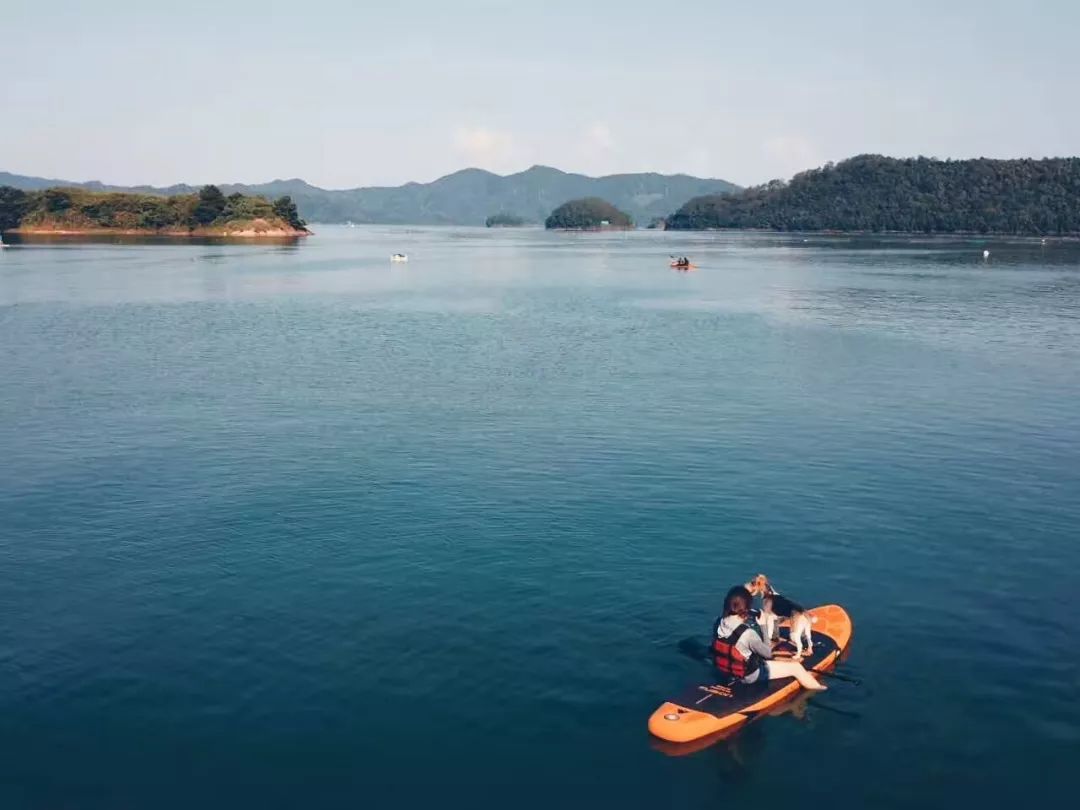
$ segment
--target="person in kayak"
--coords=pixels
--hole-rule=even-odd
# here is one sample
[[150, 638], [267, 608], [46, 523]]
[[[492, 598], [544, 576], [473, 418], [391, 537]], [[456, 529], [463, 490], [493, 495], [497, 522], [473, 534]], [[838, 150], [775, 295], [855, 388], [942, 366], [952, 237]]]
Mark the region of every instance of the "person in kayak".
[[712, 649], [714, 664], [718, 671], [744, 683], [749, 684], [785, 677], [794, 677], [804, 688], [812, 690], [826, 690], [826, 686], [817, 680], [798, 662], [787, 660], [772, 660], [772, 648], [763, 638], [755, 620], [751, 614], [752, 595], [743, 585], [730, 588], [725, 598], [722, 617], [718, 618], [714, 626]]

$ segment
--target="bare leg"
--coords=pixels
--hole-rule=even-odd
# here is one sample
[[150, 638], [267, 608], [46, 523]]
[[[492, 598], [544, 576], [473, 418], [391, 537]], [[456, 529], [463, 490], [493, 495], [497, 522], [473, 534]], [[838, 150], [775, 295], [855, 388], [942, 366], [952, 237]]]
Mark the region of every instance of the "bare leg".
[[770, 679], [776, 679], [784, 677], [794, 677], [804, 688], [819, 691], [826, 690], [827, 686], [821, 683], [799, 663], [794, 661], [782, 661], [773, 659], [768, 662], [768, 670]]

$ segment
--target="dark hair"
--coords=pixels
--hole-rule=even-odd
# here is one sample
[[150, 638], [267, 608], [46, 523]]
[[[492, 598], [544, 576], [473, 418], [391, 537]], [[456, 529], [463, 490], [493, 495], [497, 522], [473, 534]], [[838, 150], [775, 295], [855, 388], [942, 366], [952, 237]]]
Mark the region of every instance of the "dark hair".
[[[729, 589], [723, 604], [723, 617], [740, 614], [751, 607], [752, 603], [752, 597], [749, 591], [745, 586], [738, 585]], [[737, 601], [743, 602], [744, 608], [740, 610], [735, 610], [734, 606]]]

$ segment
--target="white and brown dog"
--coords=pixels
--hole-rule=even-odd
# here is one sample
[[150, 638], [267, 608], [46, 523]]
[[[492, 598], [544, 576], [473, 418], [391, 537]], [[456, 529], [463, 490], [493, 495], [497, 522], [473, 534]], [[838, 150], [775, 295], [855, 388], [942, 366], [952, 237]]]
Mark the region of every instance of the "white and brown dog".
[[777, 637], [777, 629], [780, 619], [789, 620], [789, 638], [795, 649], [794, 660], [801, 660], [805, 645], [806, 655], [811, 654], [813, 649], [812, 634], [812, 624], [817, 620], [800, 605], [776, 591], [764, 574], [759, 574], [745, 586], [752, 596], [760, 596], [762, 600], [762, 609], [760, 619], [765, 635], [765, 639], [770, 642]]

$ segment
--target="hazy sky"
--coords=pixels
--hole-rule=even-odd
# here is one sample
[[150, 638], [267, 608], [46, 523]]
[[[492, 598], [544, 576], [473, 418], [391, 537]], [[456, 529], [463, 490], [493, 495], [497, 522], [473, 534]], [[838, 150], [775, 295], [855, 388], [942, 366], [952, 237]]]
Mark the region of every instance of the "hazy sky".
[[946, 157], [1080, 155], [1080, 4], [1077, 0], [893, 2], [698, 0], [574, 0], [387, 0], [383, 2], [188, 0], [168, 4], [136, 0], [0, 0], [0, 170], [77, 180], [98, 179], [119, 183], [250, 182], [297, 176], [327, 188], [424, 181], [472, 164], [505, 174], [539, 163], [591, 174], [650, 170], [714, 176], [749, 185], [862, 152]]

